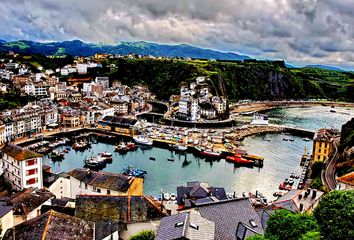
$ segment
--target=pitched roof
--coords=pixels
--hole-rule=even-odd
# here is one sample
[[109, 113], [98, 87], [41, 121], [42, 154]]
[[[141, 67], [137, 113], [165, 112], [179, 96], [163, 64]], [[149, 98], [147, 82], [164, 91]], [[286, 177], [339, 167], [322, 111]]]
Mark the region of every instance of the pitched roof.
[[[300, 212], [308, 210], [319, 200], [324, 193], [318, 190], [314, 189], [301, 190], [293, 189], [275, 201], [272, 205], [276, 207], [281, 207], [289, 210], [295, 212]], [[300, 211], [301, 207], [302, 205], [302, 210]]]
[[1, 218], [9, 212], [14, 208], [12, 205], [10, 205], [3, 201], [0, 201], [0, 218]]
[[[205, 204], [197, 207], [199, 212], [200, 212], [201, 216], [215, 223], [215, 240], [223, 240], [236, 239], [236, 232], [239, 222], [240, 222], [252, 229], [256, 232], [262, 234], [264, 233], [264, 229], [262, 228], [262, 224], [261, 219], [253, 207], [248, 198], [238, 198], [240, 199], [235, 199], [216, 202], [209, 204]], [[252, 227], [250, 223], [252, 219], [257, 225], [256, 227]], [[247, 231], [246, 236], [253, 234], [249, 231]]]
[[59, 239], [72, 240], [76, 239], [85, 240], [89, 240], [94, 239], [94, 223], [87, 221], [74, 217], [61, 213], [53, 211], [49, 211], [49, 212], [15, 226], [7, 230], [3, 238], [8, 240], [23, 239], [38, 239], [55, 240]]
[[184, 239], [197, 240], [201, 239], [206, 240], [214, 240], [215, 224], [212, 222], [202, 217], [197, 213], [192, 211], [190, 212], [185, 212], [178, 214], [166, 217], [161, 220], [156, 236], [155, 240], [165, 240]]
[[52, 198], [54, 198], [54, 194], [46, 190], [42, 189], [37, 189], [35, 190], [32, 188], [28, 189], [25, 190], [25, 191], [15, 194], [10, 197], [10, 201], [15, 207], [20, 208], [23, 210], [23, 214], [27, 215], [35, 209], [40, 206], [48, 200]]
[[133, 223], [159, 219], [165, 216], [160, 207], [154, 204], [155, 203], [145, 196], [111, 196], [89, 195], [79, 195], [76, 199], [76, 209], [75, 216], [95, 222], [96, 226], [96, 237], [99, 239], [106, 236], [107, 231], [107, 227], [113, 228], [113, 230], [117, 230], [119, 226], [128, 223]]
[[12, 144], [7, 144], [2, 148], [2, 152], [14, 158], [15, 160], [20, 161], [40, 157], [42, 157], [42, 155], [25, 148]]
[[224, 188], [216, 187], [212, 187], [208, 188], [208, 189], [211, 195], [216, 197], [216, 198], [220, 200], [224, 200], [228, 199]]
[[354, 171], [352, 172], [347, 174], [341, 177], [337, 178], [337, 181], [344, 183], [351, 186], [354, 186]]
[[99, 172], [86, 169], [82, 168], [77, 168], [68, 173], [71, 177], [75, 178], [82, 182], [92, 186], [115, 191], [123, 192], [127, 192], [131, 184], [134, 179], [134, 177], [128, 176], [121, 174], [112, 173], [106, 172]]

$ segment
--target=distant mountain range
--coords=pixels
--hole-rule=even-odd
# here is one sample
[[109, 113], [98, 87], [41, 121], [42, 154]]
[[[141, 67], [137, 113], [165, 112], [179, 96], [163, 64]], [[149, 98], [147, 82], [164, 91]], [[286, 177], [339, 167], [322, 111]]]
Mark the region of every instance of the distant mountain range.
[[313, 65], [307, 65], [304, 67], [309, 68], [317, 68], [329, 70], [336, 71], [342, 71], [340, 72], [346, 71], [338, 67], [325, 65], [315, 64]]
[[[119, 54], [123, 55], [130, 54], [135, 54], [168, 57], [181, 57], [185, 58], [187, 57], [199, 59], [232, 60], [239, 60], [252, 59], [248, 56], [229, 52], [224, 52], [208, 49], [198, 47], [185, 44], [173, 45], [151, 43], [142, 41], [136, 42], [120, 42], [115, 45], [111, 45], [87, 43], [77, 40], [58, 42], [43, 43], [39, 42], [22, 40], [18, 41], [7, 42], [4, 40], [0, 39], [0, 52], [7, 51], [12, 51], [25, 54], [63, 55], [64, 54], [75, 56], [90, 56], [98, 53]], [[338, 67], [322, 65], [307, 65], [308, 68], [317, 68], [336, 71], [346, 71]], [[296, 66], [286, 63], [287, 68], [297, 68]]]
[[96, 53], [121, 54], [133, 54], [148, 55], [168, 57], [186, 57], [204, 59], [231, 60], [239, 60], [250, 59], [250, 57], [229, 52], [223, 52], [207, 49], [197, 47], [185, 44], [173, 45], [150, 43], [141, 41], [139, 42], [121, 42], [115, 45], [109, 45], [86, 43], [79, 40], [46, 43], [42, 43], [31, 41], [23, 41], [7, 42], [0, 40], [0, 51], [7, 51], [12, 50], [20, 53], [52, 55], [59, 55], [66, 54], [76, 56], [88, 56], [93, 55]]

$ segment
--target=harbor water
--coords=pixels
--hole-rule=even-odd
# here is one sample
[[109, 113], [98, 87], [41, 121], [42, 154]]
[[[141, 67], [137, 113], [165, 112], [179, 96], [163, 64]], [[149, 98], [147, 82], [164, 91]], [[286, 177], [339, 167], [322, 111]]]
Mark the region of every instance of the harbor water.
[[[175, 194], [177, 186], [185, 185], [187, 181], [203, 181], [208, 182], [210, 186], [225, 187], [226, 191], [231, 193], [235, 191], [238, 196], [242, 196], [242, 193], [254, 192], [257, 190], [264, 194], [268, 199], [273, 199], [272, 192], [277, 191], [279, 184], [293, 173], [297, 174], [301, 173], [300, 160], [305, 148], [311, 151], [312, 147], [312, 141], [306, 142], [301, 137], [291, 136], [295, 141], [284, 141], [285, 134], [269, 134], [247, 137], [243, 143], [250, 154], [255, 154], [265, 157], [263, 168], [237, 166], [222, 159], [216, 160], [201, 158], [191, 153], [180, 154], [168, 149], [153, 147], [140, 147], [135, 151], [124, 154], [114, 153], [114, 144], [108, 144], [92, 139], [93, 143], [91, 148], [81, 152], [70, 149], [63, 161], [53, 162], [46, 156], [44, 162], [52, 167], [54, 173], [64, 172], [84, 166], [84, 159], [90, 156], [97, 156], [99, 152], [107, 151], [113, 153], [113, 162], [102, 170], [119, 174], [127, 165], [137, 167], [147, 171], [144, 183], [144, 194], [158, 196], [162, 191]], [[317, 108], [272, 110], [268, 113], [272, 118], [284, 125], [295, 126], [308, 129], [316, 129], [320, 127], [339, 127], [351, 118], [353, 111], [348, 111], [350, 115], [337, 113], [341, 116], [333, 117], [336, 113], [329, 113], [330, 108], [321, 108]], [[61, 147], [57, 150], [62, 151], [66, 147]], [[175, 161], [167, 161], [171, 158]], [[154, 157], [154, 161], [149, 158]]]

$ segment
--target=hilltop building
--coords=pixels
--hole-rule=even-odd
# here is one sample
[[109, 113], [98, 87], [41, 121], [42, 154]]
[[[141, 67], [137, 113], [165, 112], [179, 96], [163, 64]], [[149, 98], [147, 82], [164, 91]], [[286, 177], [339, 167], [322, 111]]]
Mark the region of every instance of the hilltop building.
[[188, 84], [182, 84], [180, 91], [180, 98], [174, 96], [170, 99], [178, 99], [178, 109], [176, 112], [176, 116], [182, 120], [193, 121], [198, 121], [202, 119], [222, 119], [227, 118], [228, 114], [227, 99], [221, 96], [213, 96], [210, 92], [210, 90], [205, 77], [199, 77], [195, 80]]

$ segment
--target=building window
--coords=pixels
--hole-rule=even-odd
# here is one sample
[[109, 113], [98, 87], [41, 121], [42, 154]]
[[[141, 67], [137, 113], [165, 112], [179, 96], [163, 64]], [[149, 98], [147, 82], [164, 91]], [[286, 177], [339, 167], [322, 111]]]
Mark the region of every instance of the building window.
[[97, 188], [97, 193], [101, 193], [101, 189]]
[[110, 195], [111, 194], [110, 190], [107, 190], [107, 195]]
[[26, 183], [27, 185], [31, 185], [37, 183], [38, 179], [36, 178], [31, 178], [33, 179], [29, 179]]
[[28, 176], [32, 175], [37, 174], [37, 169], [31, 169], [26, 171], [26, 175]]
[[88, 189], [88, 186], [86, 182], [85, 185], [85, 189]]
[[35, 159], [30, 160], [26, 161], [26, 166], [32, 166], [36, 164], [37, 164], [37, 160]]

